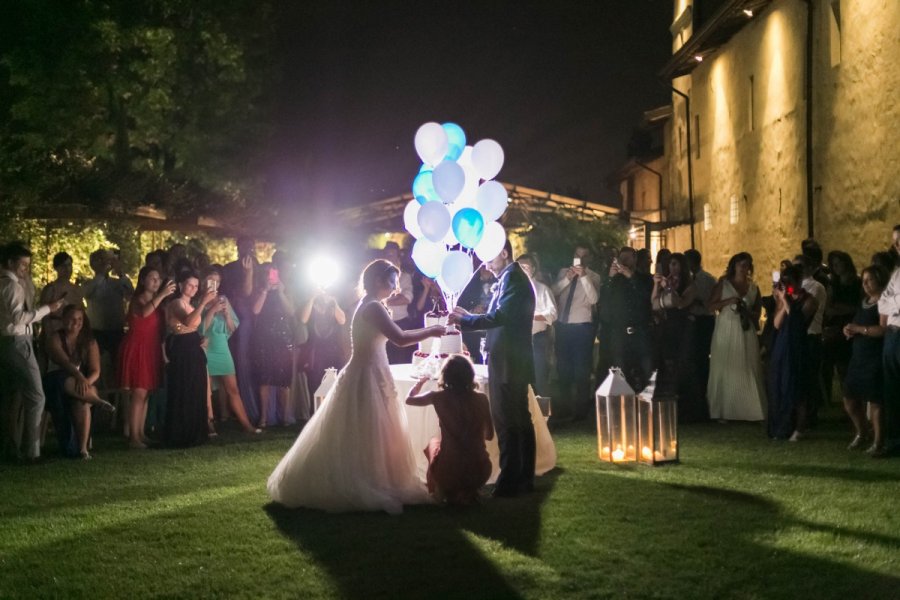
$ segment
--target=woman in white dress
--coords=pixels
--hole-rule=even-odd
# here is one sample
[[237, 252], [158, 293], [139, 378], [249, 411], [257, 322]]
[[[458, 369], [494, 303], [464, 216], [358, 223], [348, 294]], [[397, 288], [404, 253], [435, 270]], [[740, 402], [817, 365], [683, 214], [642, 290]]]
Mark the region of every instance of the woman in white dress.
[[753, 269], [752, 255], [743, 252], [731, 257], [725, 274], [713, 289], [710, 300], [710, 308], [718, 312], [711, 346], [710, 371], [707, 393], [711, 418], [721, 421], [733, 420], [760, 421], [764, 419], [765, 396], [757, 333], [761, 304], [759, 289], [750, 279]]
[[399, 270], [386, 260], [376, 260], [365, 268], [361, 281], [366, 295], [358, 304], [351, 323], [352, 355], [322, 404], [268, 479], [268, 493], [273, 500], [288, 507], [304, 507], [336, 512], [382, 510], [391, 514], [401, 513], [404, 504], [429, 503], [430, 499], [423, 481], [417, 477], [415, 458], [408, 439], [405, 409], [397, 395], [387, 359], [386, 344], [388, 340], [400, 346], [408, 346], [430, 337], [440, 337], [447, 329], [441, 325], [404, 332], [394, 323], [382, 302], [397, 290]]

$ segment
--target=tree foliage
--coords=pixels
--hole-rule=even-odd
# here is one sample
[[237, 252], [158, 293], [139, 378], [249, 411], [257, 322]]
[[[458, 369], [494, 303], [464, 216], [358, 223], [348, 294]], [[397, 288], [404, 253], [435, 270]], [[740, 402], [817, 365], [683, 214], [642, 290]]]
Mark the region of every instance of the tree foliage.
[[618, 220], [611, 218], [601, 220], [583, 221], [556, 213], [533, 215], [529, 228], [520, 234], [524, 240], [524, 245], [527, 252], [538, 256], [543, 269], [552, 275], [565, 266], [571, 266], [574, 246], [577, 242], [589, 245], [594, 257], [599, 257], [605, 248], [620, 248], [627, 240], [627, 227]]
[[272, 75], [268, 44], [272, 29], [270, 4], [257, 0], [33, 0], [13, 3], [0, 34], [0, 181], [4, 196], [21, 205], [39, 202], [79, 202], [102, 208], [152, 204], [187, 214], [245, 205], [256, 187], [261, 145], [267, 134], [264, 90]]

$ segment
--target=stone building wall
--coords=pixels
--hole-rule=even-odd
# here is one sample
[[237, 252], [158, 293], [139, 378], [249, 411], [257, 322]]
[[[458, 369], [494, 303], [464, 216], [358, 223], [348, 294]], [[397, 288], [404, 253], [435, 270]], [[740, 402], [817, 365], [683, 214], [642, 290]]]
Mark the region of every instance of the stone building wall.
[[[708, 270], [719, 272], [732, 254], [744, 250], [753, 253], [758, 273], [768, 273], [782, 259], [794, 256], [807, 233], [806, 178], [806, 124], [805, 69], [807, 4], [801, 0], [778, 0], [762, 13], [755, 16], [725, 45], [698, 65], [690, 75], [675, 80], [672, 85], [690, 94], [696, 248], [703, 252]], [[815, 236], [825, 248], [849, 250], [861, 268], [875, 250], [885, 249], [892, 225], [900, 222], [900, 108], [896, 97], [900, 86], [900, 0], [840, 0], [840, 63], [833, 67], [832, 0], [812, 0], [815, 19], [814, 40], [813, 146]], [[673, 117], [667, 136], [669, 220], [688, 217], [684, 103], [679, 96], [673, 94]], [[666, 241], [674, 250], [684, 250], [684, 234]]]

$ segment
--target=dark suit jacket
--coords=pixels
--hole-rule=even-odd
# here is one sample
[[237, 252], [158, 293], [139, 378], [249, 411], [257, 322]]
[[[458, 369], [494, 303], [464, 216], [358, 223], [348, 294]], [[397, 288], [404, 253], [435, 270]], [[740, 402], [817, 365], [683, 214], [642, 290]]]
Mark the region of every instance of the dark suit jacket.
[[461, 328], [472, 330], [487, 330], [486, 345], [489, 356], [490, 379], [492, 383], [510, 383], [533, 384], [535, 376], [533, 359], [531, 330], [535, 307], [535, 298], [533, 286], [527, 276], [517, 263], [513, 261], [500, 275], [496, 290], [486, 313], [482, 315], [471, 315], [461, 319]]

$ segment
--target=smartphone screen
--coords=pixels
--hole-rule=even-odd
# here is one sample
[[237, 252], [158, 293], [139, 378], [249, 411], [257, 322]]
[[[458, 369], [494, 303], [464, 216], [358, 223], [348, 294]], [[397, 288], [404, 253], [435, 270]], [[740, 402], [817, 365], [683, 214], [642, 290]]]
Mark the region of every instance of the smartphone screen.
[[580, 266], [581, 266], [581, 258], [579, 257], [574, 257], [573, 260], [573, 266], [577, 267]]
[[213, 291], [217, 291], [218, 287], [218, 281], [214, 279], [210, 279], [209, 281], [208, 279], [208, 288]]
[[781, 272], [776, 270], [772, 272], [772, 278], [773, 284], [777, 284], [780, 281], [781, 277]]
[[280, 282], [279, 272], [278, 269], [273, 268], [269, 270], [268, 279], [269, 284], [276, 284]]

